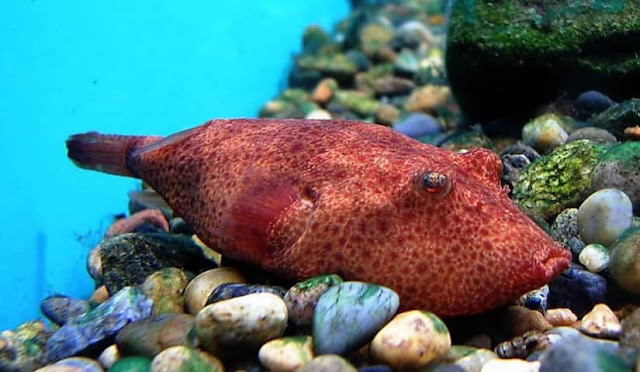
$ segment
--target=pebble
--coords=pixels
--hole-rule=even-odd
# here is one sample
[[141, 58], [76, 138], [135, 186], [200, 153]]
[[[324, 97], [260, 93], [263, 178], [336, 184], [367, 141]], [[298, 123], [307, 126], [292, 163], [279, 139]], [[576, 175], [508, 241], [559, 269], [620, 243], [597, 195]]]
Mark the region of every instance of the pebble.
[[437, 119], [428, 114], [422, 113], [413, 113], [408, 115], [402, 120], [393, 125], [393, 129], [401, 133], [414, 138], [441, 133], [441, 126]]
[[567, 141], [568, 135], [559, 122], [563, 120], [556, 114], [550, 113], [536, 118], [529, 122], [523, 127], [522, 136], [524, 143], [532, 147], [541, 153], [546, 153], [563, 144]]
[[189, 314], [167, 313], [154, 316], [148, 319], [140, 320], [129, 324], [122, 329], [118, 334], [115, 339], [118, 349], [123, 355], [138, 355], [152, 358], [166, 348], [174, 346], [179, 346], [196, 347], [196, 343], [191, 334], [195, 324], [195, 317]]
[[621, 330], [621, 325], [617, 317], [609, 307], [605, 304], [597, 304], [594, 308], [581, 319], [580, 327], [580, 331], [588, 335], [599, 338], [616, 338], [620, 336]]
[[320, 109], [315, 109], [306, 114], [305, 119], [312, 120], [330, 120], [333, 118], [332, 117], [331, 113], [326, 110]]
[[0, 333], [0, 371], [33, 371], [43, 365], [43, 355], [45, 351], [45, 345], [51, 333], [47, 331], [45, 324], [40, 321], [24, 322], [13, 331], [6, 330]]
[[189, 281], [187, 276], [182, 270], [173, 267], [163, 269], [156, 272], [147, 277], [140, 287], [144, 294], [153, 300], [153, 314], [172, 313], [184, 313], [184, 291]]
[[567, 248], [570, 240], [576, 238], [580, 239], [577, 220], [578, 210], [577, 208], [567, 208], [557, 215], [551, 227], [552, 231], [552, 237], [561, 244]]
[[104, 347], [108, 346], [110, 339], [129, 323], [150, 317], [153, 304], [137, 287], [125, 287], [106, 302], [88, 312], [69, 321], [59, 329], [47, 340], [44, 360], [51, 363], [96, 347], [101, 344], [106, 343]]
[[383, 50], [392, 39], [394, 34], [392, 29], [381, 24], [375, 23], [369, 23], [360, 30], [359, 37], [361, 50], [369, 57], [379, 56]]
[[94, 279], [98, 283], [102, 283], [103, 272], [102, 263], [100, 252], [100, 244], [96, 245], [89, 253], [87, 260], [87, 270], [92, 279]]
[[223, 283], [214, 289], [209, 296], [206, 302], [205, 306], [221, 301], [254, 293], [270, 293], [283, 298], [286, 292], [282, 287], [254, 284]]
[[393, 372], [393, 371], [390, 366], [382, 365], [375, 365], [371, 366], [367, 366], [358, 368], [358, 372]]
[[370, 347], [371, 354], [375, 359], [388, 365], [397, 370], [403, 370], [415, 368], [421, 368], [434, 361], [444, 358], [448, 353], [451, 343], [451, 337], [445, 324], [436, 316], [430, 312], [415, 310], [399, 314], [383, 327], [374, 337]]
[[607, 282], [602, 276], [595, 274], [583, 269], [578, 265], [572, 264], [570, 268], [562, 273], [559, 277], [549, 283], [550, 290], [549, 303], [551, 307], [569, 308], [579, 317], [585, 314], [593, 308], [596, 304], [606, 302]]
[[287, 306], [289, 317], [289, 322], [296, 326], [304, 328], [312, 325], [313, 314], [316, 304], [321, 295], [328, 290], [331, 286], [342, 283], [342, 279], [336, 275], [332, 274], [330, 275], [322, 275], [313, 277], [298, 283], [291, 287], [285, 295], [284, 299]]
[[427, 85], [417, 89], [412, 92], [405, 105], [405, 110], [409, 112], [422, 112], [434, 115], [447, 104], [450, 99], [451, 93], [449, 87], [445, 86]]
[[628, 196], [636, 211], [640, 211], [640, 142], [628, 141], [616, 145], [608, 149], [599, 159], [592, 173], [593, 184], [592, 186], [593, 190], [598, 190], [608, 188], [614, 188], [623, 192]]
[[460, 367], [466, 372], [480, 372], [483, 366], [490, 361], [499, 358], [494, 352], [486, 349], [478, 349], [456, 360], [453, 365]]
[[129, 356], [120, 359], [116, 362], [109, 368], [108, 372], [148, 372], [151, 367], [151, 359], [145, 357], [139, 356]]
[[567, 137], [566, 142], [570, 142], [582, 139], [586, 139], [596, 143], [605, 144], [609, 144], [616, 143], [617, 141], [616, 137], [605, 129], [594, 127], [584, 127], [574, 131]]
[[609, 250], [601, 244], [587, 244], [581, 251], [578, 257], [579, 262], [587, 268], [590, 272], [597, 273], [607, 268], [609, 264]]
[[509, 187], [511, 192], [519, 181], [522, 174], [527, 167], [540, 156], [537, 151], [521, 142], [516, 142], [518, 143], [509, 146], [500, 153], [501, 160], [503, 164], [503, 171], [501, 177], [501, 182]]
[[637, 125], [635, 126], [628, 127], [624, 129], [624, 137], [631, 141], [640, 141], [640, 126]]
[[92, 307], [89, 301], [76, 299], [62, 295], [53, 295], [43, 300], [40, 307], [43, 314], [53, 322], [59, 325], [63, 325], [70, 319], [72, 319], [89, 311]]
[[269, 341], [261, 347], [258, 354], [261, 364], [271, 371], [276, 372], [282, 372], [293, 371], [313, 359], [312, 340], [310, 336], [290, 336]]
[[313, 358], [312, 360], [296, 370], [296, 372], [357, 372], [357, 369], [346, 360], [338, 355], [323, 355]]
[[549, 309], [545, 314], [545, 318], [552, 326], [557, 327], [566, 326], [570, 326], [576, 322], [578, 318], [569, 308], [556, 308], [554, 309]]
[[627, 349], [636, 349], [640, 348], [640, 308], [636, 308], [633, 312], [622, 319], [621, 324], [621, 334], [619, 338], [620, 346]]
[[640, 227], [633, 227], [624, 232], [611, 248], [611, 252], [609, 266], [609, 270], [613, 278], [620, 287], [629, 292], [636, 294], [640, 294]]
[[314, 89], [312, 93], [312, 97], [313, 101], [319, 104], [323, 105], [330, 101], [334, 93], [338, 88], [338, 84], [335, 79], [329, 78], [320, 81]]
[[320, 297], [314, 310], [313, 323], [313, 332], [314, 350], [317, 355], [326, 354], [345, 354], [358, 348], [370, 340], [395, 314], [399, 305], [399, 296], [389, 288], [362, 282], [345, 282], [331, 287]]
[[546, 312], [548, 305], [548, 301], [549, 289], [548, 284], [542, 287], [531, 291], [523, 295], [516, 301], [516, 305], [520, 305], [528, 308], [532, 310], [537, 310], [543, 314]]
[[283, 300], [278, 296], [268, 293], [256, 293], [214, 303], [203, 308], [196, 316], [195, 332], [204, 349], [211, 352], [215, 355], [232, 354], [239, 352], [246, 352], [256, 351], [266, 342], [283, 335], [287, 325], [287, 309]]
[[100, 354], [97, 359], [103, 368], [107, 369], [111, 368], [121, 357], [117, 345], [113, 344], [104, 349]]
[[390, 104], [385, 103], [381, 103], [376, 110], [374, 118], [376, 123], [388, 126], [390, 126], [399, 119], [401, 113], [396, 107]]
[[224, 372], [225, 369], [222, 363], [214, 356], [202, 351], [184, 346], [174, 346], [164, 350], [154, 357], [151, 363], [150, 372], [172, 372], [179, 371], [202, 372]]
[[96, 289], [92, 294], [89, 299], [89, 301], [94, 303], [95, 304], [101, 304], [107, 301], [110, 297], [110, 295], [106, 286], [104, 285], [99, 286], [101, 287], [96, 288]]
[[188, 313], [195, 315], [204, 307], [210, 295], [216, 287], [224, 283], [244, 283], [245, 279], [239, 271], [231, 267], [220, 267], [203, 272], [190, 281], [184, 292], [185, 308]]
[[540, 367], [540, 361], [530, 362], [519, 359], [492, 359], [482, 366], [481, 372], [538, 372]]
[[574, 110], [577, 118], [584, 120], [591, 118], [593, 115], [598, 114], [615, 104], [609, 97], [597, 91], [592, 90], [583, 93], [578, 96], [574, 104]]
[[577, 219], [578, 227], [581, 239], [587, 244], [594, 243], [610, 246], [631, 224], [633, 219], [632, 206], [631, 201], [625, 193], [616, 189], [602, 189], [590, 195], [580, 206], [578, 210]]
[[577, 335], [563, 338], [546, 350], [540, 357], [540, 372], [578, 372], [591, 371], [595, 372], [602, 371], [629, 371], [621, 357], [601, 343], [581, 335]]
[[104, 370], [100, 364], [96, 361], [92, 359], [84, 357], [72, 357], [63, 359], [55, 363], [36, 370], [36, 372], [104, 372]]
[[612, 106], [600, 113], [594, 116], [591, 121], [594, 126], [608, 130], [611, 133], [619, 139], [622, 139], [624, 136], [623, 132], [627, 127], [639, 125], [640, 123], [640, 99], [633, 98]]
[[536, 331], [543, 332], [552, 328], [551, 324], [549, 323], [539, 311], [531, 310], [522, 306], [510, 306], [502, 311], [500, 321], [500, 326], [504, 334], [510, 337], [520, 336], [529, 331]]

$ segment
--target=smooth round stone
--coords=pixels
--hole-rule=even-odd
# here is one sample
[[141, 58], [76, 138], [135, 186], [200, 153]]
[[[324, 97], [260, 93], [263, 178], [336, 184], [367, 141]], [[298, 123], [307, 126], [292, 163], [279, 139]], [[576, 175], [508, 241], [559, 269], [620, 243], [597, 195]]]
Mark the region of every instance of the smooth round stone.
[[399, 296], [389, 288], [362, 282], [345, 282], [331, 287], [320, 297], [314, 310], [313, 327], [314, 350], [317, 355], [326, 354], [343, 354], [356, 349], [372, 339], [377, 331], [395, 315], [399, 305]]
[[43, 300], [40, 307], [43, 314], [53, 322], [59, 325], [63, 325], [69, 320], [85, 313], [92, 309], [92, 305], [88, 302], [90, 301], [75, 299], [68, 296], [58, 295], [54, 295]]
[[529, 331], [535, 331], [543, 332], [553, 328], [539, 311], [531, 310], [522, 306], [510, 306], [502, 311], [502, 316], [500, 319], [500, 326], [504, 333], [509, 337], [513, 337], [520, 336]]
[[540, 365], [539, 361], [532, 362], [528, 362], [520, 359], [494, 359], [489, 361], [482, 366], [481, 372], [538, 372]]
[[149, 372], [151, 365], [151, 359], [145, 357], [137, 356], [130, 356], [119, 359], [113, 366], [109, 368], [108, 372]]
[[440, 133], [442, 129], [438, 120], [429, 114], [423, 113], [413, 113], [408, 115], [403, 119], [393, 125], [393, 129], [401, 133], [414, 138], [429, 135]]
[[601, 244], [587, 244], [581, 251], [578, 257], [579, 262], [587, 268], [590, 272], [597, 273], [607, 268], [609, 264], [609, 250]]
[[629, 229], [624, 233], [620, 237], [611, 248], [611, 252], [609, 266], [609, 270], [614, 280], [626, 291], [636, 294], [640, 294], [640, 228], [634, 227]]
[[605, 371], [627, 371], [629, 370], [620, 356], [605, 345], [599, 342], [581, 335], [565, 337], [547, 349], [540, 357], [540, 372], [555, 372], [559, 371], [566, 372]]
[[314, 120], [331, 120], [332, 118], [331, 114], [327, 111], [322, 109], [317, 109], [309, 112], [305, 117], [305, 119]]
[[97, 282], [102, 282], [103, 272], [101, 254], [100, 252], [101, 246], [99, 243], [97, 246], [92, 249], [89, 253], [87, 260], [87, 270], [92, 279], [93, 279]]
[[190, 336], [195, 324], [195, 317], [189, 314], [169, 313], [153, 316], [152, 318], [138, 321], [128, 325], [121, 330], [116, 337], [116, 343], [121, 353], [125, 355], [138, 355], [152, 358], [166, 348], [174, 346], [181, 346], [195, 347], [195, 340]]
[[551, 307], [570, 308], [578, 317], [582, 316], [592, 309], [595, 304], [606, 302], [607, 284], [606, 279], [598, 274], [592, 273], [578, 265], [572, 265], [569, 269], [565, 271], [558, 277], [549, 283], [550, 291], [549, 301]]
[[195, 315], [204, 307], [209, 296], [215, 288], [224, 283], [244, 283], [245, 279], [239, 271], [231, 267], [220, 267], [203, 272], [190, 281], [186, 288], [184, 293], [185, 303], [185, 308], [188, 313]]
[[615, 104], [609, 97], [597, 91], [591, 90], [583, 93], [578, 96], [574, 104], [574, 110], [578, 118], [582, 120], [588, 119], [595, 114], [599, 114]]
[[108, 369], [112, 367], [121, 357], [118, 349], [117, 345], [113, 344], [103, 350], [100, 354], [97, 360], [101, 364], [103, 368]]
[[179, 372], [183, 371], [196, 372], [225, 372], [223, 364], [214, 356], [202, 351], [182, 346], [175, 346], [164, 350], [153, 358], [151, 365], [150, 372]]
[[562, 119], [555, 114], [546, 114], [537, 118], [524, 125], [522, 132], [522, 136], [524, 143], [532, 147], [542, 153], [547, 153], [566, 142], [568, 135], [561, 125]]
[[269, 370], [275, 372], [282, 372], [293, 371], [313, 359], [312, 340], [310, 336], [292, 336], [272, 340], [264, 344], [260, 349], [258, 354], [260, 362]]
[[204, 348], [216, 355], [255, 351], [268, 341], [283, 335], [287, 325], [287, 309], [283, 300], [278, 296], [268, 293], [256, 293], [219, 302], [206, 306], [197, 314], [195, 331]]
[[357, 372], [357, 369], [346, 360], [338, 355], [323, 355], [313, 358], [312, 360], [296, 370], [296, 372]]
[[163, 269], [156, 272], [147, 277], [140, 287], [145, 294], [153, 300], [153, 314], [172, 313], [184, 313], [184, 291], [189, 281], [187, 276], [182, 270], [173, 267]]
[[448, 353], [451, 343], [451, 337], [445, 324], [436, 316], [430, 312], [414, 310], [397, 315], [378, 332], [371, 343], [370, 350], [373, 357], [397, 370], [403, 370], [415, 368], [421, 368], [434, 361], [444, 358]]
[[287, 306], [289, 317], [289, 321], [293, 324], [299, 327], [306, 327], [311, 325], [313, 317], [313, 313], [317, 302], [321, 295], [328, 290], [329, 287], [344, 282], [339, 276], [332, 274], [328, 275], [322, 275], [313, 277], [298, 283], [289, 289], [285, 295], [284, 299]]
[[221, 301], [236, 297], [244, 296], [249, 294], [258, 293], [270, 293], [283, 298], [286, 292], [282, 287], [254, 284], [224, 283], [214, 289], [207, 300], [206, 305], [209, 305]]
[[603, 304], [598, 304], [588, 313], [581, 319], [580, 330], [584, 333], [591, 336], [601, 338], [617, 338], [621, 333], [621, 324], [617, 317], [607, 305]]
[[528, 308], [532, 310], [539, 310], [542, 314], [546, 311], [548, 304], [549, 287], [546, 285], [542, 287], [531, 291], [523, 295], [516, 301], [516, 305], [520, 305]]
[[101, 304], [107, 301], [110, 297], [110, 295], [105, 285], [103, 285], [99, 287], [95, 289], [95, 290], [90, 297], [89, 300], [90, 301], [96, 304]]
[[576, 130], [570, 134], [567, 138], [566, 143], [570, 142], [583, 139], [587, 139], [597, 143], [605, 144], [616, 143], [617, 141], [616, 137], [605, 129], [594, 127], [585, 127]]
[[555, 327], [568, 326], [574, 324], [577, 320], [577, 316], [570, 309], [566, 308], [556, 308], [547, 310], [544, 315], [546, 320]]
[[37, 370], [39, 372], [104, 372], [104, 370], [100, 364], [96, 361], [92, 359], [84, 357], [73, 357], [69, 358], [63, 359], [53, 364], [49, 365]]
[[602, 189], [590, 195], [579, 207], [577, 218], [578, 227], [581, 238], [586, 244], [595, 243], [601, 244], [605, 246], [609, 246], [631, 225], [633, 217], [632, 206], [631, 202], [627, 195], [621, 191], [616, 189]]

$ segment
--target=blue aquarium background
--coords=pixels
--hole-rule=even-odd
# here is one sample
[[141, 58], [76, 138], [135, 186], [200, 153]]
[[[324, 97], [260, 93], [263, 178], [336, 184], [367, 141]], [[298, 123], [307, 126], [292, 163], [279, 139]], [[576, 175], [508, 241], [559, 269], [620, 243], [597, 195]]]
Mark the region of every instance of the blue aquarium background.
[[68, 1], [0, 1], [0, 133], [2, 140], [0, 151], [3, 161], [0, 242], [0, 297], [4, 301], [0, 313], [0, 329], [12, 328], [23, 321], [40, 317], [39, 302], [47, 296], [58, 292], [86, 299], [93, 292], [93, 283], [85, 269], [87, 256], [115, 215], [126, 212], [128, 191], [139, 186], [135, 180], [80, 170], [67, 159], [64, 141], [70, 134], [95, 130], [108, 133], [165, 135], [200, 124], [211, 118], [254, 117], [262, 104], [274, 96], [285, 84], [292, 54], [299, 50], [303, 31], [308, 24], [317, 24], [327, 29], [348, 13], [349, 5], [346, 0], [304, 0], [193, 1], [183, 2], [154, 0]]

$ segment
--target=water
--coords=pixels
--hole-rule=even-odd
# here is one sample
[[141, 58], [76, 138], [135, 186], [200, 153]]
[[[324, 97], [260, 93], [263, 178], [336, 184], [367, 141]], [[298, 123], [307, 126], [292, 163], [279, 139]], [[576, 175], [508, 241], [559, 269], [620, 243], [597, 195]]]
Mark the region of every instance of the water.
[[284, 84], [292, 53], [299, 50], [302, 31], [312, 22], [328, 29], [348, 12], [347, 0], [248, 0], [243, 2], [201, 1], [178, 2], [161, 0], [66, 1], [0, 1], [0, 154], [3, 160], [0, 232], [0, 297], [4, 301], [0, 313], [0, 330], [14, 327], [23, 321], [40, 317], [39, 302], [48, 295], [60, 292], [79, 297], [88, 297], [94, 288], [85, 268], [86, 256], [114, 216], [126, 211], [126, 192], [138, 185], [134, 180], [79, 170], [67, 160], [64, 141], [70, 134], [94, 130], [111, 133], [164, 135], [196, 125], [214, 117], [254, 117], [262, 104], [275, 95]]

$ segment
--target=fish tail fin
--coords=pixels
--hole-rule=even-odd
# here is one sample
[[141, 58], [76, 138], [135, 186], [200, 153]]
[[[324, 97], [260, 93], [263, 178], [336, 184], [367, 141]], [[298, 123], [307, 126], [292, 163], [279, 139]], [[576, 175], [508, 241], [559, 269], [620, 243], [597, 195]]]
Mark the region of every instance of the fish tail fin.
[[88, 132], [88, 133], [72, 135], [66, 142], [68, 153], [68, 157], [78, 166], [85, 169], [95, 170], [111, 174], [132, 177], [136, 177], [127, 164], [129, 155], [135, 150], [160, 138], [158, 137], [135, 136], [115, 135], [106, 135], [95, 132]]

